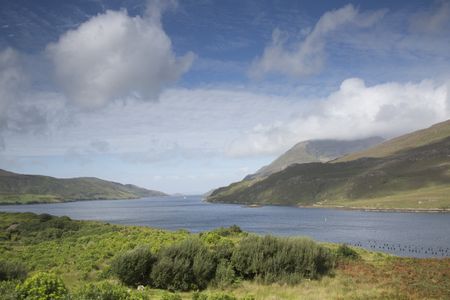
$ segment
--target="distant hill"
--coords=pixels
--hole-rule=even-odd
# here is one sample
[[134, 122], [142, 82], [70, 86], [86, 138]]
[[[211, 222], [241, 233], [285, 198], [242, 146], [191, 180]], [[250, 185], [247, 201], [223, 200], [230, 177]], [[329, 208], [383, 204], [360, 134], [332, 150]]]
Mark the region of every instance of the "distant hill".
[[16, 204], [55, 202], [62, 202], [80, 200], [107, 199], [124, 199], [159, 196], [167, 195], [158, 191], [149, 190], [129, 184], [126, 185], [91, 177], [86, 177], [65, 179], [61, 179], [47, 176], [18, 174], [0, 169], [0, 204]]
[[293, 164], [297, 164], [315, 162], [326, 162], [350, 153], [367, 149], [384, 141], [384, 139], [380, 137], [370, 137], [365, 139], [351, 140], [334, 140], [330, 139], [326, 140], [310, 140], [301, 142], [295, 145], [290, 149], [268, 165], [263, 167], [254, 174], [247, 176], [247, 179], [266, 177], [272, 174], [283, 170], [287, 167]]
[[208, 197], [208, 201], [217, 202], [255, 204], [266, 204], [345, 207], [391, 209], [450, 209], [450, 133], [450, 120], [435, 125], [427, 129], [422, 130], [396, 138], [355, 154], [350, 154], [334, 161], [325, 163], [315, 163], [295, 164], [264, 179], [248, 183], [246, 187], [240, 182], [216, 190]]

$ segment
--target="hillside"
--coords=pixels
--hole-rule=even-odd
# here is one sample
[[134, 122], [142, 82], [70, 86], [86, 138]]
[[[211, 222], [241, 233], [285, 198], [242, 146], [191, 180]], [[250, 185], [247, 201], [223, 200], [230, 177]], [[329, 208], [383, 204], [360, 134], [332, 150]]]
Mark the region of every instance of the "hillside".
[[325, 163], [310, 163], [293, 165], [264, 179], [253, 183], [244, 188], [235, 188], [240, 184], [233, 184], [227, 187], [217, 189], [208, 197], [208, 201], [233, 203], [293, 205], [336, 206], [364, 208], [395, 209], [450, 209], [450, 199], [447, 195], [450, 191], [450, 122], [447, 121], [423, 130], [393, 139], [356, 155], [349, 155], [336, 161]]
[[335, 161], [336, 162], [340, 162], [354, 160], [365, 157], [384, 157], [393, 154], [397, 152], [406, 150], [436, 142], [450, 136], [450, 120], [449, 120], [436, 124], [428, 128], [416, 131], [384, 142], [380, 144], [362, 151], [351, 153]]
[[342, 156], [346, 154], [364, 150], [385, 141], [380, 137], [370, 137], [365, 139], [351, 140], [334, 140], [330, 139], [326, 140], [310, 140], [301, 142], [295, 145], [290, 149], [268, 165], [263, 167], [254, 174], [248, 176], [247, 179], [266, 177], [272, 174], [283, 170], [290, 165], [297, 164], [315, 162], [326, 162]]
[[0, 170], [0, 204], [16, 204], [54, 202], [61, 202], [79, 200], [106, 199], [124, 199], [145, 197], [158, 196], [164, 196], [165, 194], [157, 191], [149, 190], [132, 185], [125, 185], [114, 182], [102, 180], [97, 178], [89, 177], [62, 179], [47, 176], [18, 174], [10, 172], [4, 170]]

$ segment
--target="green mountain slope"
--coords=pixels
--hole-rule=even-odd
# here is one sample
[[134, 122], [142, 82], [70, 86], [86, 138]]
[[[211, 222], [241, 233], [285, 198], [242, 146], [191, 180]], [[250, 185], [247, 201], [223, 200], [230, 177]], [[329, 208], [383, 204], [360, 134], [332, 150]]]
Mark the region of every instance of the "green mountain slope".
[[[208, 197], [208, 201], [218, 202], [255, 204], [303, 205], [336, 206], [365, 208], [406, 209], [450, 209], [450, 197], [446, 196], [450, 193], [450, 129], [450, 122], [444, 122], [430, 128], [409, 134], [384, 143], [366, 151], [365, 153], [376, 153], [378, 157], [364, 158], [361, 153], [357, 159], [346, 158], [326, 163], [310, 163], [293, 165], [264, 179], [254, 182], [246, 187], [236, 188], [237, 184], [218, 189]], [[400, 145], [395, 148], [391, 145]]]
[[436, 124], [428, 128], [420, 130], [392, 139], [363, 151], [351, 153], [335, 161], [336, 162], [340, 162], [353, 160], [365, 157], [384, 157], [393, 154], [397, 152], [406, 150], [436, 142], [450, 136], [450, 120], [449, 120]]
[[0, 170], [0, 204], [28, 203], [51, 202], [61, 202], [77, 200], [108, 199], [124, 199], [145, 197], [158, 196], [164, 196], [165, 194], [157, 191], [149, 190], [132, 185], [124, 185], [119, 183], [88, 177], [80, 178], [60, 179], [48, 176], [32, 175], [25, 175], [9, 172], [4, 170]]
[[283, 170], [290, 165], [297, 164], [315, 162], [326, 162], [337, 158], [349, 153], [364, 150], [377, 144], [381, 143], [384, 139], [380, 137], [370, 137], [365, 139], [351, 140], [310, 140], [301, 142], [295, 145], [290, 149], [268, 165], [263, 167], [254, 174], [248, 176], [247, 179], [267, 177], [272, 174]]

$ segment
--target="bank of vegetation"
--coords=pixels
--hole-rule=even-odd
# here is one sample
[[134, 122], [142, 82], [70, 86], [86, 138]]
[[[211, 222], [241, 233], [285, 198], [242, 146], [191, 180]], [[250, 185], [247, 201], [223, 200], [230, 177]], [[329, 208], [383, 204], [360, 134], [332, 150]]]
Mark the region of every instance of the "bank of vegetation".
[[[0, 213], [0, 293], [4, 299], [193, 299], [201, 300], [276, 299], [322, 298], [424, 298], [444, 298], [450, 290], [450, 259], [406, 259], [377, 254], [341, 245], [320, 244], [306, 238], [282, 238], [249, 234], [234, 226], [197, 234], [191, 234], [183, 230], [174, 232], [143, 227], [113, 225], [105, 223], [72, 220], [67, 217], [57, 217], [46, 215]], [[396, 285], [389, 284], [389, 280], [394, 280]]]

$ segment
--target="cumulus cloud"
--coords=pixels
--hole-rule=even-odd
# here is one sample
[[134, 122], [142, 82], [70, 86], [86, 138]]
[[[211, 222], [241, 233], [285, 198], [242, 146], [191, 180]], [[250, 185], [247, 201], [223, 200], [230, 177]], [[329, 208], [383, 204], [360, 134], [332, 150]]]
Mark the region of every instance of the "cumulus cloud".
[[372, 25], [377, 21], [385, 14], [384, 10], [377, 11], [372, 13], [361, 13], [350, 4], [339, 9], [326, 12], [318, 21], [310, 33], [302, 41], [298, 42], [291, 47], [286, 46], [287, 36], [277, 29], [273, 31], [271, 44], [265, 48], [263, 55], [254, 61], [249, 71], [249, 75], [254, 78], [259, 78], [269, 73], [277, 73], [295, 77], [312, 75], [318, 73], [322, 69], [325, 62], [326, 54], [325, 52], [326, 40], [329, 34], [348, 24], [358, 27], [367, 27]]
[[70, 99], [81, 107], [89, 109], [103, 106], [112, 100], [119, 99], [130, 95], [145, 100], [155, 99], [162, 87], [176, 81], [182, 74], [188, 70], [193, 60], [194, 55], [190, 53], [178, 58], [173, 52], [170, 38], [165, 34], [160, 21], [160, 16], [166, 2], [152, 2], [146, 16], [129, 16], [125, 10], [119, 11], [108, 11], [91, 18], [76, 29], [67, 32], [59, 38], [58, 42], [49, 45], [46, 51], [54, 64], [56, 79]]
[[229, 156], [248, 156], [266, 154], [277, 154], [286, 150], [294, 144], [300, 141], [310, 139], [350, 139], [376, 136], [391, 137], [425, 127], [450, 117], [450, 86], [444, 83], [440, 84], [427, 80], [417, 83], [387, 83], [371, 86], [367, 86], [363, 80], [358, 78], [350, 78], [342, 82], [339, 89], [323, 99], [318, 99], [314, 108], [307, 113], [286, 122], [279, 122], [263, 126], [259, 124], [240, 138], [232, 142], [226, 151]]

